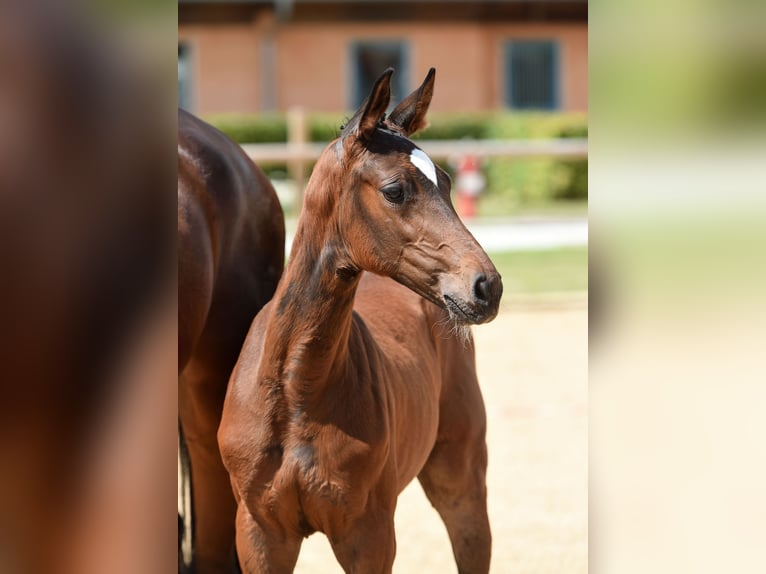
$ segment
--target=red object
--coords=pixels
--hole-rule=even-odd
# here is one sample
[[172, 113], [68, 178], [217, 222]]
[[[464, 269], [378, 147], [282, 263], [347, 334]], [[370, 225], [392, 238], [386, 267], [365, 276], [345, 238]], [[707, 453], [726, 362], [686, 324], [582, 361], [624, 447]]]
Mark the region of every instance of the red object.
[[462, 157], [458, 164], [456, 178], [456, 194], [458, 211], [464, 219], [470, 219], [476, 216], [478, 198], [484, 189], [485, 181], [483, 174], [481, 172], [479, 163], [477, 159], [474, 155], [469, 154]]
[[463, 156], [460, 161], [458, 167], [458, 172], [469, 171], [479, 171], [479, 165], [477, 160], [475, 156], [470, 154]]
[[475, 196], [462, 193], [458, 190], [457, 197], [457, 205], [459, 214], [465, 219], [473, 219], [476, 215], [476, 209], [478, 201], [478, 196]]

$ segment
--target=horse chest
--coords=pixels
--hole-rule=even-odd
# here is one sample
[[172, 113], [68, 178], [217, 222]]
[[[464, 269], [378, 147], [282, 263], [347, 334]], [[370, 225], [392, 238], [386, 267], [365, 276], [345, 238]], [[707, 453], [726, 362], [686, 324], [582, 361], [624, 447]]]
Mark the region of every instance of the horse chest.
[[[341, 453], [339, 457], [332, 457], [330, 453], [311, 443], [300, 443], [290, 448], [286, 448], [279, 458], [276, 469], [265, 456], [254, 466], [249, 487], [249, 507], [254, 516], [258, 516], [263, 523], [279, 530], [294, 532], [306, 536], [316, 531], [328, 533], [343, 531], [348, 523], [363, 513], [377, 474], [369, 465], [375, 460], [374, 454], [350, 457]], [[337, 458], [343, 461], [340, 465], [327, 461]]]
[[388, 444], [382, 435], [355, 436], [334, 425], [316, 427], [310, 426], [298, 429], [288, 442], [289, 446], [285, 450], [282, 469], [284, 484], [290, 484], [295, 490], [300, 503], [302, 513], [313, 529], [324, 531], [335, 530], [342, 527], [338, 522], [360, 515], [364, 510], [371, 491], [377, 486], [388, 462]]
[[339, 468], [319, 468], [309, 471], [300, 471], [297, 483], [301, 517], [310, 528], [328, 534], [343, 532], [360, 516], [364, 514], [373, 491], [378, 482], [374, 478], [374, 473], [366, 472], [364, 466], [360, 465], [355, 473]]

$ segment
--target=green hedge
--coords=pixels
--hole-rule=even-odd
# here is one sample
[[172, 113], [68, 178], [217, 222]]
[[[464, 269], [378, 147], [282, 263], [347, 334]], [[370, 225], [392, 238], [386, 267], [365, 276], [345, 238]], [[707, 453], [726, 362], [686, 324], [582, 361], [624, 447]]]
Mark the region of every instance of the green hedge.
[[[515, 205], [560, 200], [587, 199], [587, 160], [521, 159], [494, 158], [486, 162], [487, 190], [483, 197], [491, 205], [497, 205], [500, 210], [510, 209]], [[469, 139], [534, 139], [587, 137], [587, 115], [578, 113], [538, 113], [478, 112], [474, 113], [434, 113], [429, 116], [430, 126], [417, 135], [416, 139], [450, 140]], [[267, 143], [284, 142], [287, 138], [286, 114], [251, 114], [235, 115], [207, 115], [206, 120], [240, 143]], [[339, 134], [341, 125], [348, 119], [349, 115], [312, 113], [307, 116], [309, 139], [313, 142], [331, 141]], [[285, 165], [263, 166], [270, 172], [285, 170]], [[446, 169], [451, 170], [450, 166], [442, 164]]]
[[490, 132], [493, 121], [497, 114], [489, 113], [458, 113], [444, 114], [435, 113], [429, 115], [429, 126], [415, 136], [417, 139], [438, 140], [483, 139], [488, 139], [492, 137]]
[[[554, 199], [573, 200], [588, 199], [588, 164], [587, 160], [556, 161], [552, 169], [552, 195]], [[588, 138], [587, 124], [576, 126], [568, 126], [559, 132], [558, 137], [565, 138]]]
[[205, 120], [226, 134], [238, 143], [278, 143], [287, 141], [287, 128], [284, 114], [237, 115], [233, 114], [223, 114], [203, 117]]
[[[559, 199], [586, 199], [588, 195], [587, 186], [587, 160], [563, 160], [540, 158], [522, 160], [518, 159], [494, 158], [486, 167], [489, 193], [500, 195], [512, 204], [520, 204], [540, 202]], [[523, 114], [504, 114], [496, 116], [488, 129], [488, 137], [502, 139], [534, 139], [587, 137], [587, 116], [583, 114], [557, 114], [525, 113]]]
[[[235, 141], [239, 143], [278, 143], [287, 141], [287, 119], [285, 114], [279, 113], [267, 113], [263, 114], [222, 114], [205, 116], [205, 120], [225, 133]], [[309, 114], [307, 120], [310, 141], [315, 142], [331, 141], [338, 135], [345, 118], [342, 114]]]

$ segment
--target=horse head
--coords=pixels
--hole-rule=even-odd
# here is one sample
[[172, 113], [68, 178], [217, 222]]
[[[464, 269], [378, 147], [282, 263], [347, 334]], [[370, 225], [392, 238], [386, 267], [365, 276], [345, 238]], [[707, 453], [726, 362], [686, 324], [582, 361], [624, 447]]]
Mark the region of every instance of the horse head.
[[487, 255], [458, 217], [450, 200], [451, 181], [447, 173], [434, 163], [409, 137], [427, 124], [425, 117], [433, 94], [435, 70], [431, 68], [422, 84], [386, 116], [390, 100], [390, 81], [393, 70], [389, 68], [377, 80], [368, 98], [343, 129], [339, 138], [328, 147], [328, 151], [319, 162], [332, 161], [333, 167], [325, 177], [331, 177], [336, 229], [352, 267], [390, 277], [446, 310], [456, 324], [477, 324], [487, 322], [496, 316], [502, 291], [501, 277]]

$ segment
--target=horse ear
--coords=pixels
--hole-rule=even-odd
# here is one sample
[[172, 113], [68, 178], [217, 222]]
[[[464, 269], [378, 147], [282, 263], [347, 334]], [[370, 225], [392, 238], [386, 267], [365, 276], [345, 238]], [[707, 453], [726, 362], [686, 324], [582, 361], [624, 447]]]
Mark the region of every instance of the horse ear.
[[376, 81], [369, 96], [368, 97], [350, 121], [349, 126], [357, 136], [369, 140], [383, 117], [390, 102], [391, 91], [390, 86], [390, 80], [394, 70], [388, 67]]
[[433, 95], [435, 72], [435, 68], [430, 68], [429, 72], [420, 87], [399, 103], [389, 116], [389, 122], [398, 126], [409, 136], [422, 129], [427, 126], [426, 115]]

